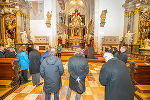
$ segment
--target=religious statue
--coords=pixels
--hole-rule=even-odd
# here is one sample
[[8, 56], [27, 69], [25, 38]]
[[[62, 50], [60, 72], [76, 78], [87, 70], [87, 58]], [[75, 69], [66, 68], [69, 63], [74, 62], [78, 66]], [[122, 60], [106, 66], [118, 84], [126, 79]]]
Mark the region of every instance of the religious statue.
[[48, 11], [47, 16], [46, 24], [49, 29], [51, 26], [51, 15]]
[[145, 39], [144, 42], [144, 47], [146, 48], [150, 48], [150, 40], [149, 39]]
[[28, 43], [28, 39], [27, 36], [26, 31], [22, 32], [21, 31], [21, 35], [22, 43]]
[[106, 22], [105, 22], [107, 11], [108, 10], [103, 10], [100, 17], [101, 19], [100, 27], [104, 27], [104, 26]]
[[15, 40], [11, 39], [11, 35], [9, 34], [8, 34], [8, 38], [6, 40], [6, 47], [14, 47], [14, 41]]
[[125, 40], [127, 44], [129, 44], [133, 42], [133, 38], [135, 33], [130, 33], [130, 32], [129, 30], [125, 37]]

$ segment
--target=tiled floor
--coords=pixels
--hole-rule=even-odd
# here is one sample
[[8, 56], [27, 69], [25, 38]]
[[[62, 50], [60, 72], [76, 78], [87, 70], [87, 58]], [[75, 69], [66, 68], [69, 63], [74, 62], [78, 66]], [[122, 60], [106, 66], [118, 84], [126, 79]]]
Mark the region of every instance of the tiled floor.
[[[98, 80], [99, 80], [99, 72], [101, 68], [102, 64], [103, 63], [97, 64], [93, 63], [89, 63], [90, 69], [90, 70], [85, 82], [86, 86], [86, 89], [85, 93], [82, 94], [81, 99], [82, 100], [104, 100], [104, 87], [102, 86], [101, 85]], [[45, 95], [42, 89], [43, 89], [43, 85], [42, 85], [38, 87], [33, 86], [31, 81], [28, 83], [21, 86], [14, 92], [8, 96], [5, 100], [43, 100], [45, 99]], [[69, 75], [67, 67], [68, 63], [69, 62], [63, 62], [64, 68], [65, 69], [64, 73], [62, 77], [62, 87], [59, 92], [60, 96], [60, 100], [66, 100], [67, 88], [68, 90], [69, 82]], [[75, 97], [76, 93], [74, 92], [72, 92], [71, 99], [69, 100], [75, 100]], [[52, 99], [50, 100], [54, 100], [53, 93], [51, 97]], [[41, 82], [43, 82], [43, 79], [41, 79]]]

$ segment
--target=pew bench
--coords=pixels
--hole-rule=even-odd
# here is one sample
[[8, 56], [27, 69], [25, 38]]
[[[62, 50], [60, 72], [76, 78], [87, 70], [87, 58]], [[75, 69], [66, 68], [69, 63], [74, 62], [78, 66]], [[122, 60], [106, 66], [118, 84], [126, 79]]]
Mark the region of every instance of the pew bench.
[[138, 99], [139, 100], [150, 100], [150, 85], [136, 85], [137, 92], [136, 90], [135, 95]]
[[19, 67], [18, 62], [19, 60], [15, 58], [0, 58], [0, 100], [3, 99], [11, 93], [16, 89], [19, 87], [20, 81], [19, 82], [20, 77], [19, 72]]
[[148, 62], [139, 62], [141, 63], [130, 62], [130, 66], [129, 67], [130, 73], [134, 87], [135, 92], [135, 96], [139, 99], [137, 100], [150, 100], [150, 63]]

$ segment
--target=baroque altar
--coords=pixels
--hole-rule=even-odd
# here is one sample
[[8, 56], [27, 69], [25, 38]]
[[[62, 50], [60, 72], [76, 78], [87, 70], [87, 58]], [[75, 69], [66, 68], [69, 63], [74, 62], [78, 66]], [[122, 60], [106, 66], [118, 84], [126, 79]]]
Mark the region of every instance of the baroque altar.
[[128, 45], [130, 49], [131, 47], [131, 52], [128, 52], [133, 55], [139, 55], [137, 56], [150, 54], [150, 8], [149, 4], [150, 6], [150, 1], [146, 0], [126, 0], [124, 4], [123, 5], [124, 9], [125, 7], [124, 20], [124, 38], [126, 37], [129, 31], [131, 32], [129, 33], [134, 33], [133, 38], [132, 36], [132, 41], [129, 41], [129, 43], [125, 45]]
[[79, 15], [81, 14], [77, 11], [79, 10], [75, 10], [75, 13], [72, 14], [69, 18], [70, 18], [70, 22], [68, 28], [68, 36], [69, 38], [68, 39], [70, 47], [74, 48], [75, 46], [75, 48], [78, 47], [83, 47], [83, 46], [85, 43], [85, 38], [84, 38], [86, 34], [86, 29], [87, 31], [85, 24], [85, 19], [84, 15]]
[[4, 1], [0, 2], [0, 40], [1, 44], [5, 47], [15, 47], [15, 44], [22, 43], [28, 43], [30, 39], [30, 18], [29, 11], [30, 7], [29, 3], [23, 0], [15, 2], [13, 1], [15, 0], [10, 0], [8, 1]]

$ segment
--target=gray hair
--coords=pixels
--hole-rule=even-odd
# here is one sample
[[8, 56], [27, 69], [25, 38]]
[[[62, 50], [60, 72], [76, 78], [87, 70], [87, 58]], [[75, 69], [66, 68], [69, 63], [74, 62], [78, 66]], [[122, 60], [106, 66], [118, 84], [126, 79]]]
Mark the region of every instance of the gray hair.
[[81, 48], [77, 48], [75, 54], [83, 55], [83, 52]]
[[106, 62], [111, 59], [114, 58], [113, 54], [108, 52], [105, 52], [103, 58], [104, 56], [104, 58]]
[[51, 48], [49, 54], [50, 55], [56, 55], [56, 51], [55, 48]]

